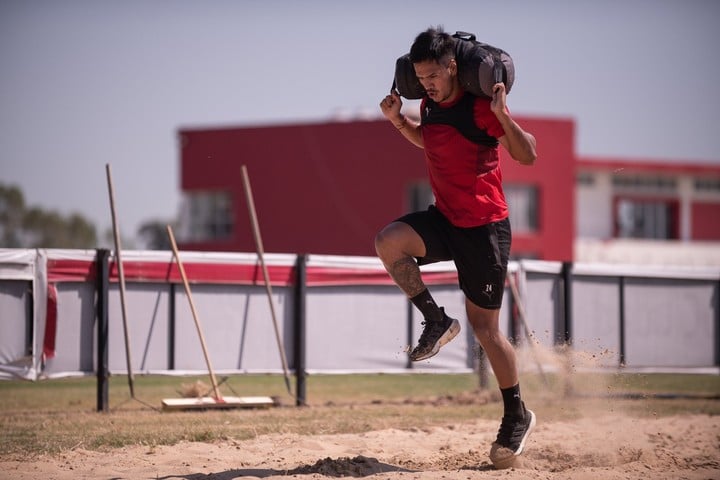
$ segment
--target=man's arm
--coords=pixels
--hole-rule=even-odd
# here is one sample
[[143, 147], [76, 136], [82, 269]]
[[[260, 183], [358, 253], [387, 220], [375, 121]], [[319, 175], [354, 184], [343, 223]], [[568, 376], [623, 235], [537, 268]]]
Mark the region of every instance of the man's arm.
[[533, 165], [537, 158], [536, 147], [536, 140], [533, 135], [525, 131], [512, 119], [506, 106], [506, 93], [504, 84], [500, 83], [495, 85], [493, 90], [494, 94], [491, 104], [491, 109], [495, 114], [503, 128], [506, 134], [501, 137], [497, 139], [514, 159], [524, 165]]
[[424, 144], [421, 131], [420, 124], [400, 113], [402, 102], [400, 97], [395, 91], [383, 99], [380, 104], [382, 112], [386, 118], [392, 122], [396, 129], [410, 142], [420, 148], [424, 148]]
[[424, 144], [420, 127], [420, 124], [402, 114], [400, 121], [399, 119], [397, 122], [393, 121], [393, 124], [408, 141], [420, 148], [424, 148]]

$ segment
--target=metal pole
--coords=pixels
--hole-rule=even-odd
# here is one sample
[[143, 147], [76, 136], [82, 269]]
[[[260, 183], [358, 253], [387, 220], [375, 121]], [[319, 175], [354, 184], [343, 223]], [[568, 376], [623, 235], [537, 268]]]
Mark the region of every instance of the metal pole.
[[176, 287], [174, 283], [169, 283], [169, 303], [168, 308], [169, 312], [168, 327], [168, 370], [175, 370], [176, 324]]
[[572, 343], [572, 277], [571, 273], [572, 269], [572, 262], [563, 262], [562, 268], [563, 288], [563, 297], [564, 305], [563, 312], [564, 326], [562, 336], [564, 343], [568, 344]]
[[25, 306], [25, 323], [26, 327], [25, 332], [25, 355], [32, 357], [34, 350], [34, 342], [35, 334], [34, 317], [35, 307], [33, 291], [34, 285], [35, 282], [28, 282], [28, 287]]
[[296, 406], [306, 406], [306, 294], [306, 255], [302, 254], [297, 256], [296, 264], [295, 293], [294, 303], [295, 355], [296, 387]]
[[410, 352], [412, 351], [413, 339], [414, 306], [408, 298], [407, 302], [407, 316], [406, 321], [407, 333], [407, 337], [408, 353], [406, 363], [406, 369], [413, 369], [414, 365], [410, 357]]
[[715, 305], [715, 365], [720, 367], [720, 279], [716, 282], [715, 289], [716, 287], [715, 300], [716, 300]]
[[97, 412], [109, 412], [109, 387], [108, 348], [108, 295], [109, 273], [108, 261], [109, 255], [109, 250], [105, 249], [98, 249], [96, 252], [96, 294], [97, 298], [96, 307], [97, 331]]
[[620, 276], [619, 279], [619, 350], [620, 348], [619, 357], [619, 363], [621, 367], [624, 367], [626, 362], [625, 339], [625, 277]]

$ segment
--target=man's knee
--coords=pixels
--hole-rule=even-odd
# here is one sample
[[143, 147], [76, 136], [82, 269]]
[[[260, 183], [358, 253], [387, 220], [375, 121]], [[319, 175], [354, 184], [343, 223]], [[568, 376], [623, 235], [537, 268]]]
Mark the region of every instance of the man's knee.
[[386, 226], [375, 235], [374, 243], [376, 252], [379, 257], [383, 258], [386, 254], [390, 244], [390, 236], [387, 231], [389, 226]]
[[478, 306], [467, 300], [466, 303], [468, 320], [479, 340], [491, 341], [500, 334], [499, 325], [499, 309], [486, 309]]
[[375, 239], [375, 249], [379, 257], [382, 258], [403, 254], [406, 248], [409, 238], [406, 225], [397, 222], [393, 222], [385, 227], [376, 234]]

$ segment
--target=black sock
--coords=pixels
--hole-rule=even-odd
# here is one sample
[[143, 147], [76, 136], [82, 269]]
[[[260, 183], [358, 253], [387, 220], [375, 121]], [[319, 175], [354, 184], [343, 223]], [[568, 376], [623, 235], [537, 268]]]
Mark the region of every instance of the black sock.
[[504, 389], [500, 389], [502, 395], [504, 407], [504, 415], [520, 416], [524, 415], [520, 393], [520, 388], [518, 383], [517, 385]]
[[434, 301], [428, 289], [425, 289], [419, 294], [409, 299], [420, 311], [427, 320], [432, 321], [440, 321], [443, 317], [443, 312]]

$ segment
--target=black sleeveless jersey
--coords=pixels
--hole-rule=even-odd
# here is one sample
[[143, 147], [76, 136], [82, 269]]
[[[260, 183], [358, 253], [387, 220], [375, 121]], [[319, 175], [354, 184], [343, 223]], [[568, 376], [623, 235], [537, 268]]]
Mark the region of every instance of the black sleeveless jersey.
[[421, 112], [421, 122], [423, 125], [430, 124], [442, 124], [451, 126], [458, 130], [465, 138], [476, 144], [491, 147], [497, 147], [499, 142], [496, 138], [490, 135], [484, 130], [477, 126], [474, 119], [474, 108], [476, 97], [471, 94], [466, 92], [457, 103], [449, 107], [441, 107], [431, 99], [426, 97], [425, 102], [425, 107]]

